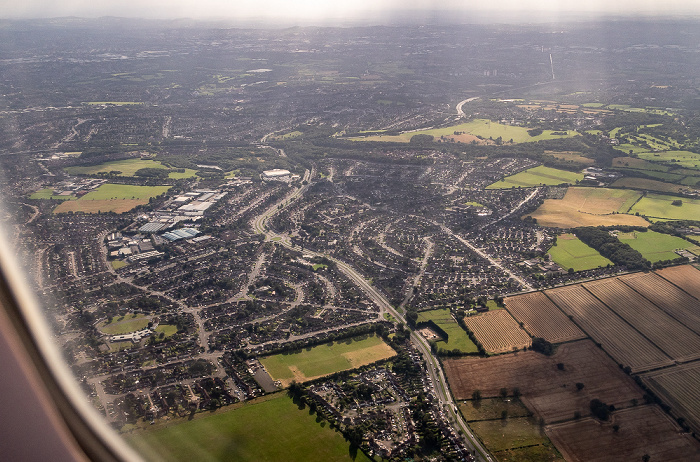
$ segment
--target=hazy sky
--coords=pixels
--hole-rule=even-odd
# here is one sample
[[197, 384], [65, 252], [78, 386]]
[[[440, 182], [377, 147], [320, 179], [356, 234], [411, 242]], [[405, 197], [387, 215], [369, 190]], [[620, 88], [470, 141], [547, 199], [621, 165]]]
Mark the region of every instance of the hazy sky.
[[264, 19], [288, 22], [321, 22], [325, 20], [380, 20], [390, 18], [395, 11], [434, 14], [453, 12], [453, 18], [458, 21], [468, 21], [471, 15], [492, 16], [492, 20], [520, 18], [528, 20], [568, 16], [572, 13], [603, 14], [700, 15], [700, 0], [431, 0], [218, 0], [0, 0], [0, 17], [8, 18], [57, 17], [67, 16], [90, 17], [110, 16], [156, 18], [235, 19]]

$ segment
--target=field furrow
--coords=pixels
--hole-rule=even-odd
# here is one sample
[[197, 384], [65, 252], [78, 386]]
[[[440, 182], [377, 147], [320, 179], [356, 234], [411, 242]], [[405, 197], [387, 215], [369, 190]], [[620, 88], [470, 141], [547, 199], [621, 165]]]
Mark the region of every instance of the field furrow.
[[700, 300], [700, 271], [688, 265], [680, 266], [665, 268], [657, 271], [657, 274], [675, 285], [680, 287], [695, 298]]
[[700, 337], [619, 280], [616, 278], [597, 281], [583, 284], [584, 287], [672, 358], [682, 362], [700, 358]]
[[617, 362], [630, 367], [633, 372], [643, 371], [673, 364], [672, 360], [637, 331], [608, 308], [580, 285], [549, 290], [545, 292], [548, 297], [568, 315], [572, 316], [577, 324], [609, 353]]
[[587, 336], [541, 292], [534, 292], [509, 298], [505, 302], [507, 308], [517, 321], [522, 322], [526, 330], [534, 336], [543, 338], [552, 343], [557, 343], [584, 338]]
[[695, 363], [673, 367], [642, 375], [643, 380], [651, 390], [673, 409], [674, 414], [684, 418], [695, 431], [700, 430], [700, 386], [700, 363]]
[[531, 339], [527, 333], [520, 328], [518, 324], [506, 310], [489, 311], [481, 315], [466, 317], [464, 322], [488, 352], [494, 353], [498, 353], [510, 351], [514, 348], [530, 347], [531, 343]]

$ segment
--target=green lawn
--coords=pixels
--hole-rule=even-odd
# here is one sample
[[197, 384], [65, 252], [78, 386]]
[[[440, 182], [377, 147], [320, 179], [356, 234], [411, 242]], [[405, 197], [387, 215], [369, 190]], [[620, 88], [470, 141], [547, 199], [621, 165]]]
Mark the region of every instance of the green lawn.
[[122, 319], [115, 317], [111, 323], [100, 323], [98, 329], [105, 334], [110, 335], [120, 335], [138, 331], [146, 327], [150, 321], [150, 319], [143, 315], [136, 315], [136, 317], [130, 314], [128, 314]]
[[353, 369], [376, 361], [394, 356], [395, 352], [380, 338], [376, 336], [363, 336], [352, 339], [347, 339], [306, 348], [300, 352], [268, 356], [260, 359], [265, 368], [274, 380], [281, 380], [284, 386], [293, 380], [301, 382], [316, 377], [320, 377], [344, 370]]
[[53, 189], [46, 188], [35, 192], [28, 197], [31, 199], [47, 199], [64, 200], [68, 200], [75, 199], [75, 196], [58, 196], [53, 194]]
[[613, 265], [611, 261], [601, 255], [599, 252], [585, 244], [572, 234], [563, 234], [557, 239], [557, 243], [549, 249], [549, 253], [553, 261], [567, 270], [572, 267], [574, 271], [582, 271], [607, 266], [608, 264]]
[[541, 185], [558, 185], [563, 183], [574, 184], [578, 181], [583, 180], [584, 174], [542, 166], [535, 167], [504, 178], [486, 187], [486, 189], [507, 189], [515, 187], [529, 187]]
[[452, 136], [456, 132], [462, 132], [476, 136], [480, 136], [485, 139], [491, 138], [495, 140], [500, 136], [505, 144], [512, 139], [514, 143], [532, 142], [537, 141], [572, 137], [578, 135], [578, 133], [570, 130], [564, 135], [553, 135], [553, 130], [544, 130], [543, 133], [537, 136], [530, 136], [527, 128], [502, 124], [485, 119], [476, 119], [467, 123], [442, 128], [421, 130], [394, 135], [381, 135], [352, 138], [353, 140], [366, 141], [378, 141], [409, 142], [414, 135], [421, 134], [432, 135], [437, 139], [443, 136]]
[[442, 341], [437, 342], [438, 348], [450, 351], [456, 349], [464, 353], [474, 353], [478, 351], [477, 347], [471, 340], [467, 334], [452, 317], [448, 308], [440, 309], [419, 312], [418, 322], [426, 322], [431, 320], [448, 334], [448, 342]]
[[652, 152], [640, 153], [639, 157], [646, 160], [663, 162], [674, 167], [682, 167], [700, 171], [700, 154], [687, 151], [666, 151], [664, 152]]
[[621, 242], [629, 244], [632, 248], [640, 252], [644, 258], [653, 263], [662, 260], [668, 260], [680, 257], [673, 251], [677, 249], [689, 249], [696, 246], [692, 243], [687, 241], [679, 237], [658, 233], [650, 230], [646, 232], [619, 233], [618, 238]]
[[[696, 199], [680, 198], [673, 196], [649, 193], [635, 204], [630, 211], [630, 213], [638, 213], [653, 218], [680, 220], [700, 220], [700, 200]], [[682, 199], [682, 205], [678, 206], [672, 205], [673, 200]]]
[[170, 189], [170, 186], [141, 186], [117, 184], [105, 183], [79, 199], [79, 201], [100, 200], [127, 199], [146, 200], [164, 193]]
[[[79, 166], [67, 167], [64, 169], [67, 173], [75, 175], [79, 174], [90, 175], [96, 175], [99, 173], [108, 173], [114, 171], [122, 172], [118, 175], [130, 177], [134, 176], [135, 172], [143, 168], [151, 168], [167, 170], [169, 168], [158, 161], [147, 159], [129, 159], [107, 162], [101, 164], [89, 166]], [[195, 170], [186, 168], [184, 173], [174, 171], [170, 172], [169, 177], [174, 179], [189, 178], [195, 176]]]
[[113, 269], [117, 270], [128, 265], [128, 263], [124, 261], [120, 260], [113, 260], [111, 263]]
[[155, 329], [156, 334], [164, 333], [165, 338], [167, 338], [177, 333], [177, 326], [166, 324], [159, 324]]
[[[149, 460], [160, 461], [221, 461], [244, 462], [301, 462], [352, 461], [349, 445], [340, 433], [331, 430], [327, 423], [317, 423], [315, 415], [310, 415], [307, 409], [300, 410], [283, 392], [244, 404], [238, 408], [210, 415], [200, 415], [192, 421], [180, 421], [176, 424], [129, 436], [126, 440]], [[358, 450], [355, 462], [370, 462], [364, 454]]]

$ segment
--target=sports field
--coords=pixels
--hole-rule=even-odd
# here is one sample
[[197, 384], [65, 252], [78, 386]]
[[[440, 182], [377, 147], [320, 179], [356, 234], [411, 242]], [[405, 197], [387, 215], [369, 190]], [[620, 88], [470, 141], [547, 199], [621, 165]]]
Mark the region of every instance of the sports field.
[[151, 320], [143, 315], [133, 315], [129, 314], [122, 317], [116, 317], [109, 323], [103, 322], [98, 325], [98, 329], [103, 333], [109, 335], [120, 335], [138, 331], [145, 328]]
[[437, 344], [438, 348], [450, 351], [456, 349], [464, 353], [474, 353], [478, 352], [477, 346], [473, 343], [467, 334], [452, 317], [449, 309], [439, 309], [435, 310], [424, 311], [419, 313], [418, 322], [426, 322], [431, 320], [448, 334], [448, 338], [447, 342], [438, 340]]
[[673, 251], [679, 249], [686, 249], [694, 246], [694, 244], [679, 237], [669, 235], [650, 231], [640, 232], [622, 233], [618, 234], [618, 239], [624, 243], [628, 244], [634, 249], [640, 252], [644, 258], [653, 263], [662, 260], [670, 260], [680, 257]]
[[[79, 166], [67, 167], [64, 169], [67, 173], [75, 175], [78, 174], [91, 175], [95, 175], [99, 173], [109, 173], [115, 171], [121, 172], [117, 175], [130, 177], [134, 176], [135, 172], [144, 168], [150, 168], [167, 170], [169, 168], [160, 162], [148, 159], [135, 159], [128, 159], [108, 162], [96, 165], [88, 166]], [[185, 173], [177, 172], [170, 172], [169, 177], [177, 179], [182, 178], [188, 178], [195, 175], [195, 171], [191, 169], [185, 169]]]
[[[631, 209], [631, 213], [637, 213], [652, 218], [657, 218], [677, 220], [700, 220], [700, 199], [679, 198], [674, 196], [650, 193], [638, 201]], [[678, 206], [672, 204], [674, 200], [681, 200], [682, 204]]]
[[460, 139], [464, 134], [485, 139], [491, 138], [495, 140], [500, 136], [504, 143], [509, 143], [512, 138], [513, 143], [519, 143], [572, 137], [579, 134], [573, 130], [561, 135], [554, 135], [552, 130], [545, 130], [538, 136], [531, 136], [526, 128], [517, 126], [505, 125], [485, 119], [476, 119], [470, 122], [442, 128], [421, 130], [404, 133], [397, 135], [380, 135], [350, 138], [359, 141], [375, 141], [408, 142], [415, 135], [420, 134], [433, 135], [436, 140], [443, 137], [457, 141], [470, 142], [474, 138]]
[[58, 196], [53, 194], [53, 189], [46, 188], [37, 191], [30, 195], [28, 199], [47, 199], [64, 200], [68, 200], [75, 199], [75, 196]]
[[486, 189], [506, 189], [516, 187], [529, 187], [541, 185], [558, 185], [563, 183], [572, 184], [583, 179], [584, 175], [580, 173], [576, 173], [564, 170], [542, 166], [538, 166], [504, 178], [486, 187]]
[[396, 352], [380, 338], [375, 336], [351, 338], [307, 348], [301, 352], [269, 356], [259, 359], [273, 380], [280, 380], [285, 387], [294, 380], [302, 382], [341, 371], [355, 368], [394, 356]]
[[546, 199], [542, 205], [530, 215], [536, 219], [540, 225], [550, 227], [571, 228], [585, 226], [605, 226], [620, 225], [649, 226], [648, 222], [641, 217], [625, 214], [642, 195], [638, 191], [604, 188], [570, 187], [563, 199]]
[[553, 261], [567, 270], [572, 267], [574, 271], [582, 271], [614, 264], [609, 260], [602, 256], [599, 252], [585, 244], [572, 234], [563, 234], [558, 237], [556, 244], [549, 249], [549, 253]]
[[[348, 444], [340, 433], [334, 431], [325, 423], [316, 423], [316, 416], [309, 414], [307, 409], [300, 410], [285, 393], [277, 393], [247, 403], [239, 407], [210, 414], [199, 414], [191, 421], [180, 420], [173, 424], [129, 436], [126, 440], [149, 460], [160, 461], [178, 461], [297, 462], [353, 461]], [[355, 462], [370, 462], [364, 454], [358, 450]]]
[[54, 209], [54, 213], [76, 212], [95, 213], [112, 211], [118, 213], [122, 213], [130, 210], [139, 205], [147, 204], [150, 198], [167, 192], [171, 186], [138, 186], [106, 183], [82, 197], [76, 200], [66, 201], [60, 204]]

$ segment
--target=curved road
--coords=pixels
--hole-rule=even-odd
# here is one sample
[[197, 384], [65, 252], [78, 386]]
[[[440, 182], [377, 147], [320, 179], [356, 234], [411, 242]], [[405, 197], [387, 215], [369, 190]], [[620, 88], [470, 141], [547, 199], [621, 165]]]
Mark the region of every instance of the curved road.
[[[449, 391], [446, 379], [439, 362], [433, 355], [429, 344], [426, 339], [412, 331], [410, 339], [426, 360], [428, 375], [437, 399], [442, 409], [446, 411], [466, 437], [471, 451], [477, 460], [490, 462], [494, 460], [473, 434], [457, 410], [456, 405]], [[402, 323], [406, 323], [404, 316], [392, 306], [390, 302], [356, 270], [346, 262], [319, 252], [304, 250], [306, 254], [324, 257], [334, 262], [339, 270], [360, 288], [379, 308], [378, 319], [387, 312]], [[287, 235], [275, 233], [267, 228], [266, 221], [304, 193], [309, 185], [305, 185], [298, 188], [271, 206], [260, 215], [251, 221], [254, 231], [265, 235], [266, 240], [274, 241], [286, 247], [292, 248], [291, 241]], [[314, 173], [307, 170], [303, 179], [308, 181], [312, 178]], [[454, 235], [448, 228], [443, 229], [461, 241], [461, 237]], [[503, 269], [525, 285], [523, 281], [504, 268]], [[470, 244], [465, 242], [469, 247], [482, 254]], [[493, 259], [486, 257], [489, 261]]]

